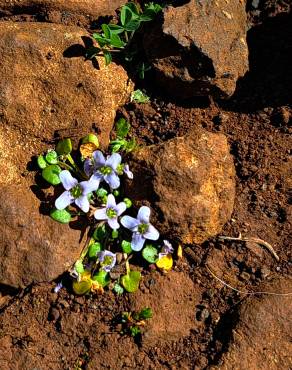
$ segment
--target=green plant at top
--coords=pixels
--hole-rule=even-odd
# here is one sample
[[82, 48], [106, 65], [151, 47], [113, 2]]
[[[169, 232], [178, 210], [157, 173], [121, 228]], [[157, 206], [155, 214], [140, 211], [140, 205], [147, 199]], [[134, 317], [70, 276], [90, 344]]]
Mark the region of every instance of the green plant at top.
[[[98, 55], [103, 55], [105, 59], [106, 65], [110, 64], [112, 60], [112, 53], [119, 53], [123, 52], [126, 61], [132, 61], [136, 51], [131, 47], [133, 38], [136, 31], [146, 22], [152, 21], [162, 9], [161, 5], [151, 2], [149, 4], [145, 4], [143, 10], [133, 2], [130, 2], [121, 7], [120, 11], [118, 24], [112, 23], [105, 23], [101, 25], [101, 30], [97, 33], [93, 33], [92, 37], [97, 43], [99, 47], [92, 47], [87, 50], [86, 58], [90, 59]], [[150, 68], [144, 64], [146, 63], [141, 63], [137, 66], [140, 77], [144, 78], [144, 72]]]

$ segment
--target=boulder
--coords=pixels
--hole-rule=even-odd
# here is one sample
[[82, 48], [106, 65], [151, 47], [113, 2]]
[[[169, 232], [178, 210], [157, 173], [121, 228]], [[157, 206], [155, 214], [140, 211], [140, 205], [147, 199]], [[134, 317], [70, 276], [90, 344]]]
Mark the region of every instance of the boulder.
[[222, 134], [213, 133], [196, 129], [185, 136], [172, 139], [164, 143], [143, 148], [134, 154], [132, 158], [132, 168], [134, 175], [134, 179], [128, 186], [129, 196], [135, 200], [137, 204], [144, 204], [149, 200], [154, 211], [155, 224], [162, 233], [178, 239], [185, 243], [201, 243], [210, 237], [217, 235], [232, 214], [235, 194], [235, 174], [232, 156], [230, 155], [226, 137]]
[[238, 78], [243, 76], [248, 71], [248, 49], [246, 41], [246, 34], [247, 28], [245, 8], [245, 2], [240, 0], [226, 0], [208, 1], [192, 0], [181, 6], [176, 7], [168, 6], [163, 13], [163, 26], [157, 25], [145, 37], [144, 43], [147, 55], [156, 72], [157, 81], [164, 90], [173, 96], [184, 98], [200, 95], [211, 95], [223, 98], [231, 96], [235, 89]]
[[0, 283], [15, 287], [24, 287], [34, 282], [49, 281], [56, 278], [69, 268], [78, 258], [83, 246], [79, 244], [80, 235], [80, 231], [71, 229], [66, 225], [62, 225], [39, 213], [39, 202], [32, 192], [23, 185], [25, 184], [18, 184], [5, 187], [1, 186], [0, 199]]
[[116, 9], [123, 5], [127, 1], [123, 0], [66, 0], [68, 1], [60, 0], [0, 0], [0, 15], [5, 16], [9, 16], [26, 14], [35, 15], [53, 23], [72, 23], [85, 25], [101, 16], [114, 15]]
[[[246, 370], [264, 370], [291, 369], [292, 365], [291, 355], [292, 347], [291, 341], [292, 323], [291, 319], [292, 313], [291, 296], [286, 296], [262, 294], [258, 296], [252, 296], [243, 303], [238, 313], [238, 321], [232, 332], [231, 340], [227, 351], [223, 356], [218, 367], [212, 367], [212, 370], [231, 370], [235, 369]], [[256, 290], [278, 293], [292, 293], [292, 278], [278, 278]]]
[[129, 81], [126, 72], [122, 67], [112, 63], [106, 68], [102, 56], [95, 62], [99, 65], [94, 66], [91, 61], [84, 61], [84, 44], [81, 38], [88, 37], [87, 32], [80, 28], [40, 23], [22, 23], [0, 22], [0, 54], [1, 60], [0, 83], [0, 144], [2, 155], [8, 157], [9, 167], [5, 161], [1, 161], [0, 169], [8, 169], [8, 178], [0, 180], [5, 183], [24, 171], [30, 156], [38, 153], [42, 142], [50, 142], [57, 130], [61, 135], [79, 138], [91, 131], [100, 132], [99, 138], [102, 146], [107, 146], [110, 132], [113, 126], [116, 110], [121, 105], [128, 99], [133, 86]]
[[0, 228], [1, 232], [0, 251], [0, 283], [22, 288], [34, 281], [48, 281], [56, 278], [66, 270], [78, 257], [83, 245], [79, 243], [80, 231], [55, 223], [47, 216], [40, 213], [40, 200], [45, 200], [48, 194], [35, 184], [34, 172], [29, 171], [31, 157], [53, 146], [53, 139], [56, 132], [65, 137], [69, 136], [76, 140], [91, 131], [99, 132], [99, 137], [102, 147], [107, 146], [114, 121], [116, 109], [128, 99], [132, 86], [123, 68], [114, 64], [105, 67], [102, 57], [96, 61], [100, 67], [95, 68], [93, 64], [82, 57], [84, 50], [82, 38], [87, 33], [80, 28], [38, 23], [20, 23], [0, 22], [0, 54], [1, 58], [0, 101], [0, 168], [2, 175], [0, 179]]

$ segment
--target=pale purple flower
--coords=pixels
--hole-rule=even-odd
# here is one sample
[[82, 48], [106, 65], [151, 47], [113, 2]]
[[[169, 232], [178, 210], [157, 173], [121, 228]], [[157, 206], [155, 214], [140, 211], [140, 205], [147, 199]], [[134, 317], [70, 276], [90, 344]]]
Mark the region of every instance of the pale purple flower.
[[54, 289], [54, 293], [58, 293], [63, 287], [63, 285], [61, 281], [60, 283], [58, 283]]
[[133, 179], [133, 174], [131, 170], [130, 172], [129, 165], [127, 164], [125, 164], [123, 170], [124, 174], [125, 173], [129, 179]]
[[161, 259], [163, 257], [173, 253], [174, 250], [171, 243], [169, 241], [165, 240], [163, 240], [164, 245], [163, 246], [161, 252], [159, 254], [159, 259]]
[[120, 181], [117, 169], [121, 162], [121, 157], [119, 153], [114, 153], [106, 158], [104, 156], [101, 151], [94, 151], [92, 159], [86, 159], [84, 165], [84, 170], [87, 176], [93, 174], [93, 178], [99, 181], [105, 180], [109, 185], [112, 189], [117, 189], [120, 185]]
[[93, 177], [87, 181], [83, 181], [79, 183], [77, 179], [73, 178], [71, 174], [68, 170], [63, 170], [59, 175], [60, 181], [61, 179], [62, 184], [66, 191], [61, 194], [55, 201], [55, 207], [60, 210], [64, 209], [71, 204], [74, 203], [84, 212], [87, 213], [89, 210], [89, 205], [88, 194], [98, 189], [99, 185], [99, 181]]
[[128, 216], [123, 216], [121, 220], [121, 224], [133, 232], [131, 246], [134, 251], [139, 251], [142, 249], [146, 239], [153, 240], [157, 240], [159, 237], [159, 233], [153, 225], [151, 225], [149, 221], [150, 217], [150, 207], [143, 206], [139, 209], [138, 214], [136, 219], [132, 217]]
[[107, 250], [105, 250], [98, 253], [98, 259], [101, 265], [102, 270], [107, 271], [105, 272], [110, 272], [113, 267], [115, 266], [116, 262], [116, 254], [113, 253]]
[[120, 204], [116, 204], [115, 197], [111, 194], [109, 194], [107, 198], [107, 203], [105, 208], [102, 208], [95, 211], [94, 216], [97, 220], [103, 220], [107, 221], [108, 225], [114, 230], [118, 229], [120, 226], [118, 222], [118, 218], [126, 209], [127, 208], [125, 203], [123, 202], [118, 203]]

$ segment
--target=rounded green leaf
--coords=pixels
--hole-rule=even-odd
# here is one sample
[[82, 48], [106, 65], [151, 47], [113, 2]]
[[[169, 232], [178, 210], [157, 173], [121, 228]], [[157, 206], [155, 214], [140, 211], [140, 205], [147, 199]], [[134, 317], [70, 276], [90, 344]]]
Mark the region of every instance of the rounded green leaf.
[[126, 275], [122, 276], [121, 281], [122, 285], [125, 289], [127, 292], [132, 293], [138, 290], [141, 277], [141, 273], [138, 271], [131, 271]]
[[88, 255], [91, 258], [93, 258], [97, 256], [97, 253], [101, 251], [101, 244], [98, 242], [96, 242], [94, 243], [89, 246]]
[[50, 212], [50, 217], [54, 220], [58, 222], [63, 224], [67, 224], [71, 221], [72, 217], [70, 213], [70, 212], [65, 209], [62, 210], [54, 209]]
[[43, 155], [39, 155], [37, 159], [37, 163], [40, 169], [45, 169], [43, 168], [47, 167], [47, 163]]
[[117, 197], [120, 195], [120, 191], [118, 190], [114, 190], [113, 193], [114, 196]]
[[89, 134], [82, 139], [82, 144], [91, 143], [93, 143], [98, 149], [99, 145], [99, 142], [98, 137], [94, 134], [91, 133]]
[[147, 246], [143, 249], [142, 254], [143, 258], [147, 261], [152, 264], [152, 263], [156, 263], [156, 262], [158, 258], [158, 250], [154, 247], [151, 245], [145, 245]]
[[127, 208], [130, 208], [132, 205], [132, 201], [128, 198], [124, 198], [123, 200], [126, 205]]
[[131, 243], [125, 240], [123, 240], [121, 244], [123, 252], [129, 254], [132, 252]]
[[77, 273], [82, 274], [84, 272], [84, 268], [83, 263], [81, 260], [77, 260], [74, 265], [74, 267]]
[[97, 274], [93, 276], [92, 280], [96, 281], [103, 287], [104, 287], [110, 283], [110, 279], [109, 274], [105, 271], [102, 270], [97, 273]]
[[106, 229], [105, 225], [103, 225], [98, 227], [97, 227], [94, 232], [92, 236], [96, 241], [102, 242], [106, 235]]
[[57, 164], [58, 162], [58, 156], [57, 152], [53, 150], [49, 150], [46, 155], [45, 157], [46, 161], [50, 164]]
[[120, 284], [116, 283], [113, 288], [114, 292], [118, 294], [119, 295], [123, 294], [124, 290], [122, 286]]
[[98, 197], [102, 198], [106, 196], [107, 196], [108, 192], [106, 189], [102, 188], [101, 188], [97, 190], [96, 193]]
[[77, 295], [81, 295], [85, 294], [90, 291], [92, 285], [92, 281], [90, 280], [85, 280], [83, 281], [79, 281], [81, 282], [75, 281], [73, 283], [73, 290]]
[[119, 235], [119, 234], [118, 230], [112, 230], [112, 237], [113, 239], [117, 239]]
[[56, 151], [59, 155], [63, 155], [70, 154], [72, 150], [72, 143], [70, 138], [66, 138], [57, 143], [56, 150]]
[[62, 170], [61, 169], [58, 165], [50, 165], [43, 169], [42, 173], [42, 177], [49, 183], [53, 185], [57, 185], [60, 184], [61, 181], [60, 180], [59, 175]]

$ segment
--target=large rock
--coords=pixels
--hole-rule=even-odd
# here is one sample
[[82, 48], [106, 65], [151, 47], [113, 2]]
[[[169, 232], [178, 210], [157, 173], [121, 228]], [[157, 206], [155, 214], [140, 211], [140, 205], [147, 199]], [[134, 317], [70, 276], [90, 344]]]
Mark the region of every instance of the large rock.
[[74, 21], [80, 24], [88, 24], [90, 21], [95, 20], [100, 16], [113, 15], [116, 9], [123, 5], [127, 1], [123, 0], [53, 0], [55, 1], [47, 0], [0, 0], [0, 15], [5, 16], [10, 16], [16, 14], [29, 14], [36, 15], [43, 18], [47, 21], [51, 21], [55, 23], [70, 23]]
[[[257, 297], [250, 297], [242, 306], [239, 311], [239, 320], [232, 332], [232, 338], [227, 353], [223, 355], [222, 361], [218, 367], [212, 367], [213, 370], [217, 369], [224, 370], [263, 370], [292, 369], [292, 361], [291, 357], [292, 349], [291, 335], [292, 331], [292, 311], [291, 296], [285, 296], [262, 294]], [[292, 280], [288, 278], [286, 279], [275, 279], [272, 283], [266, 284], [258, 290], [278, 293], [291, 293], [292, 289]]]
[[240, 0], [227, 0], [207, 1], [192, 0], [182, 6], [178, 7], [168, 7], [164, 10], [162, 27], [157, 25], [145, 38], [145, 45], [147, 54], [157, 73], [157, 81], [169, 94], [184, 98], [199, 95], [213, 95], [225, 98], [231, 96], [235, 90], [237, 79], [245, 74], [248, 69], [248, 49], [246, 41], [246, 35], [247, 27], [246, 23], [245, 2]]
[[[47, 149], [57, 129], [65, 136], [72, 136], [77, 139], [94, 130], [100, 132], [99, 138], [102, 146], [107, 146], [117, 107], [126, 101], [132, 88], [124, 68], [113, 64], [106, 68], [102, 59], [98, 59], [99, 69], [94, 67], [91, 62], [85, 62], [81, 56], [84, 50], [81, 38], [86, 32], [80, 28], [46, 24], [0, 22], [0, 55], [1, 59], [0, 82], [0, 170], [2, 174], [0, 178], [0, 230], [1, 234], [0, 245], [0, 282], [17, 287], [26, 285], [34, 281], [47, 281], [55, 278], [66, 270], [78, 257], [83, 245], [79, 245], [80, 231], [55, 223], [46, 216], [39, 213], [40, 202], [31, 190], [31, 186], [35, 184], [34, 173], [27, 170], [32, 157]], [[36, 185], [33, 189], [39, 198], [44, 200], [46, 196]]]
[[208, 238], [217, 234], [230, 217], [232, 213], [235, 193], [234, 167], [232, 157], [229, 153], [229, 147], [225, 136], [221, 134], [216, 134], [200, 130], [194, 130], [186, 136], [173, 139], [161, 144], [143, 148], [133, 155], [132, 167], [134, 174], [134, 179], [129, 185], [129, 195], [139, 203], [151, 202], [156, 218], [156, 224], [161, 232], [166, 235], [170, 234], [172, 238], [176, 237], [185, 243], [201, 243]]
[[83, 246], [79, 244], [80, 231], [71, 229], [66, 225], [62, 225], [55, 222], [48, 217], [41, 215], [39, 211], [39, 203], [34, 194], [27, 189], [22, 185], [1, 187], [0, 194], [0, 283], [16, 287], [23, 287], [28, 285], [33, 282], [48, 281], [56, 278], [69, 268], [78, 258]]
[[[51, 141], [57, 129], [66, 135], [79, 138], [93, 130], [100, 131], [100, 141], [103, 147], [108, 144], [110, 132], [113, 126], [116, 109], [128, 99], [132, 86], [123, 68], [113, 63], [106, 68], [102, 57], [98, 59], [99, 68], [95, 68], [90, 61], [85, 62], [81, 56], [84, 52], [84, 45], [81, 38], [87, 35], [85, 30], [75, 27], [69, 27], [38, 23], [21, 23], [0, 22], [0, 55], [1, 59], [0, 82], [0, 146], [11, 165], [9, 165], [9, 178], [13, 178], [11, 172], [15, 173], [15, 165], [19, 172], [23, 172], [30, 156], [37, 153], [40, 147], [40, 142]], [[0, 169], [7, 168], [7, 164], [1, 161]], [[3, 177], [0, 181], [8, 182]], [[18, 150], [12, 150], [16, 145]], [[19, 156], [25, 157], [20, 160]]]

